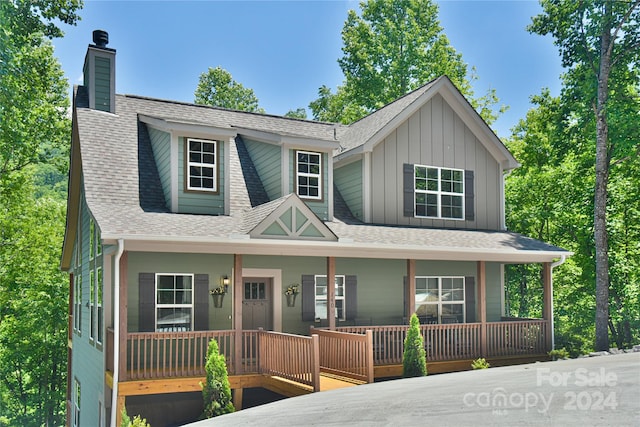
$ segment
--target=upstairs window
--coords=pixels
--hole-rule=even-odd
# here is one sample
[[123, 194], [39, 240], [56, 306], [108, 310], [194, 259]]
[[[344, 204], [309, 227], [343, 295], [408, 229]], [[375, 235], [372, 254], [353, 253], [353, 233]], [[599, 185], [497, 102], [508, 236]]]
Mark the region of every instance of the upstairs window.
[[296, 151], [296, 186], [297, 193], [302, 199], [322, 200], [322, 187], [321, 189], [322, 178], [321, 174], [322, 168], [321, 161], [322, 155], [320, 153], [301, 151]]
[[217, 162], [216, 141], [188, 138], [186, 143], [187, 151], [187, 167], [186, 186], [187, 190], [217, 192]]
[[465, 175], [463, 170], [434, 167], [419, 165], [414, 165], [415, 217], [422, 217], [452, 219], [464, 219], [464, 192]]

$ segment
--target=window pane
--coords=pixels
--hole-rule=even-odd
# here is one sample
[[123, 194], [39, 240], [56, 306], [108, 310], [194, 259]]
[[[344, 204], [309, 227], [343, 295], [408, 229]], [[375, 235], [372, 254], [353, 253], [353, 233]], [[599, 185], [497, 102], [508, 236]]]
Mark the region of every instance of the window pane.
[[214, 143], [210, 142], [206, 142], [202, 144], [202, 151], [209, 154], [214, 153]]
[[214, 162], [214, 155], [212, 154], [204, 154], [202, 157], [202, 163], [213, 164]]

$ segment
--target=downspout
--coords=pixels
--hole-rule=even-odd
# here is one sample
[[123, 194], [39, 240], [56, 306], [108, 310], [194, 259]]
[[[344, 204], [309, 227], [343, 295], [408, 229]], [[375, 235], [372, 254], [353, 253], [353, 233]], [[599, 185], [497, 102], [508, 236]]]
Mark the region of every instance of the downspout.
[[118, 247], [114, 263], [114, 301], [113, 305], [114, 321], [114, 350], [113, 361], [113, 382], [111, 408], [111, 418], [110, 423], [111, 427], [116, 427], [118, 394], [119, 368], [119, 337], [120, 333], [119, 326], [120, 323], [118, 318], [119, 314], [120, 273], [120, 260], [124, 250], [124, 243], [123, 239], [118, 239]]
[[553, 268], [562, 265], [566, 260], [566, 255], [561, 255], [560, 260], [550, 263], [550, 281], [551, 303], [551, 332], [552, 350], [556, 349], [555, 348], [555, 342], [554, 323], [553, 290]]

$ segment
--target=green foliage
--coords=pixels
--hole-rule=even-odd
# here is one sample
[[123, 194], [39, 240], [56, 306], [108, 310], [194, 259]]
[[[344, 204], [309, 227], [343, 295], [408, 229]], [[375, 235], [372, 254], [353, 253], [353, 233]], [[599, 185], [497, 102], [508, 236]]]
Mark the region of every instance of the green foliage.
[[137, 414], [132, 421], [128, 415], [125, 407], [122, 411], [122, 419], [120, 427], [150, 427], [145, 418], [142, 418]]
[[319, 88], [318, 98], [309, 104], [315, 120], [350, 123], [440, 76], [447, 75], [489, 123], [497, 117], [492, 107], [498, 101], [494, 91], [489, 91], [485, 97], [474, 98], [470, 81], [475, 79], [474, 73], [469, 74], [466, 63], [450, 44], [438, 20], [438, 6], [431, 0], [374, 0], [360, 3], [360, 13], [350, 9], [342, 31], [343, 55], [338, 61], [345, 78], [344, 84], [334, 93], [326, 86]]
[[580, 157], [592, 160], [593, 192], [593, 250], [595, 293], [595, 350], [608, 350], [611, 336], [619, 344], [627, 344], [632, 335], [630, 319], [623, 320], [617, 327], [612, 318], [611, 304], [616, 303], [618, 313], [628, 311], [622, 299], [629, 285], [637, 287], [638, 283], [615, 285], [611, 265], [615, 252], [611, 246], [611, 184], [615, 181], [613, 168], [616, 164], [637, 162], [640, 146], [638, 139], [637, 113], [640, 107], [638, 93], [640, 77], [640, 2], [633, 0], [612, 1], [598, 0], [575, 2], [552, 0], [542, 0], [543, 13], [533, 18], [529, 31], [543, 35], [552, 35], [567, 70], [563, 80], [564, 85], [561, 98], [570, 120], [566, 124], [579, 144], [568, 149]]
[[485, 358], [477, 358], [479, 359], [475, 359], [472, 363], [471, 366], [473, 370], [482, 369], [486, 369], [490, 368], [490, 364], [487, 362]]
[[548, 354], [553, 360], [564, 359], [568, 359], [570, 356], [568, 351], [564, 348], [559, 348], [561, 349], [555, 349], [548, 352]]
[[226, 365], [225, 356], [219, 353], [219, 348], [216, 340], [212, 339], [209, 343], [205, 368], [206, 374], [206, 382], [202, 384], [204, 405], [203, 418], [210, 418], [229, 413], [234, 412], [235, 409], [231, 401], [231, 392]]
[[65, 202], [49, 198], [35, 199], [27, 183], [23, 183], [20, 192], [16, 191], [0, 193], [0, 297], [0, 416], [8, 420], [10, 425], [62, 425], [64, 421], [66, 380], [68, 277], [58, 269], [65, 221]]
[[195, 92], [195, 103], [220, 107], [235, 110], [251, 112], [264, 113], [264, 110], [259, 107], [259, 102], [253, 90], [245, 87], [234, 80], [229, 72], [218, 66], [215, 68], [209, 68], [207, 72], [201, 74], [198, 85]]
[[420, 332], [420, 324], [418, 318], [415, 313], [411, 315], [410, 323], [404, 343], [403, 364], [403, 377], [415, 377], [427, 375], [426, 354], [424, 347], [424, 339]]
[[289, 110], [284, 116], [284, 117], [301, 119], [307, 119], [307, 113], [305, 109], [303, 108], [298, 108], [295, 110]]

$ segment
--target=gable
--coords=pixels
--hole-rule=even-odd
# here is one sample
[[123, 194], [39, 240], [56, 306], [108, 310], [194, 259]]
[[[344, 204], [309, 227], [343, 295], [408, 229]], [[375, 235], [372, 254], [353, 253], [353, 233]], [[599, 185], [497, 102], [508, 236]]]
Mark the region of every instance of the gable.
[[294, 194], [291, 194], [282, 199], [280, 203], [274, 203], [275, 208], [257, 223], [249, 232], [250, 238], [264, 239], [273, 238], [299, 240], [318, 240], [337, 241], [337, 237], [331, 231], [311, 210], [311, 209]]

